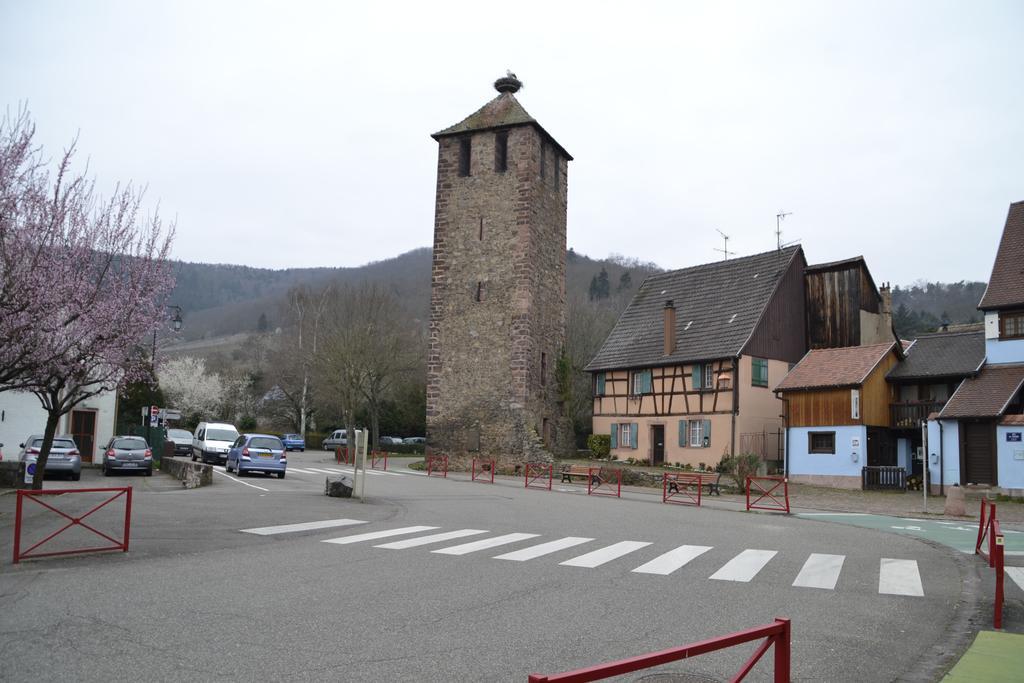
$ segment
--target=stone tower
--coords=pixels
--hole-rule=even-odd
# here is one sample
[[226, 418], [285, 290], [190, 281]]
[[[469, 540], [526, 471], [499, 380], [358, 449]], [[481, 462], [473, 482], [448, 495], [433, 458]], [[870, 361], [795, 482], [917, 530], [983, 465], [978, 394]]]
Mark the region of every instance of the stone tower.
[[427, 390], [427, 438], [432, 451], [460, 458], [493, 457], [507, 464], [543, 458], [572, 446], [560, 403], [556, 370], [565, 335], [565, 281], [567, 170], [571, 155], [524, 110], [514, 95], [522, 85], [512, 74], [495, 82], [499, 95], [461, 122], [432, 135], [439, 144], [433, 253], [431, 308]]

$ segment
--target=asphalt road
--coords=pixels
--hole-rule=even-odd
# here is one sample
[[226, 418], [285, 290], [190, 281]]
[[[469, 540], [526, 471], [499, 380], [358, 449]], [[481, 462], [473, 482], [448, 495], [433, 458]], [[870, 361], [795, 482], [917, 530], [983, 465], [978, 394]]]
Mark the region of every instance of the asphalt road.
[[[948, 548], [899, 534], [794, 517], [664, 505], [648, 494], [603, 499], [561, 491], [525, 490], [519, 480], [480, 485], [454, 473], [446, 480], [409, 472], [368, 475], [366, 503], [323, 496], [324, 478], [336, 467], [322, 451], [290, 455], [288, 478], [236, 477], [218, 470], [212, 487], [185, 492], [166, 476], [102, 478], [90, 471], [68, 487], [133, 486], [131, 551], [11, 563], [14, 495], [0, 495], [0, 678], [7, 680], [403, 680], [525, 680], [529, 673], [554, 673], [712, 637], [787, 617], [793, 627], [793, 680], [842, 681], [934, 680], [966, 644], [977, 586], [976, 564]], [[755, 646], [748, 645], [657, 669], [725, 680], [738, 670]], [[38, 540], [55, 527], [52, 512], [36, 509], [26, 517], [24, 538]], [[113, 535], [122, 521], [118, 500], [87, 519]], [[276, 533], [268, 527], [343, 519], [359, 524]], [[771, 680], [770, 653], [747, 680]], [[347, 542], [379, 531], [396, 534]]]

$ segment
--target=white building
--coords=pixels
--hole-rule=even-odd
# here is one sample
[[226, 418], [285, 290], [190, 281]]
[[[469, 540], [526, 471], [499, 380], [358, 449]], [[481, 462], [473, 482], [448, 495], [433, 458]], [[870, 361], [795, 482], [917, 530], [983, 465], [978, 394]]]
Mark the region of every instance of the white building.
[[[87, 400], [62, 417], [57, 429], [57, 434], [71, 434], [80, 450], [83, 462], [91, 462], [98, 457], [98, 450], [114, 435], [117, 405], [116, 392], [106, 392]], [[31, 434], [42, 434], [45, 428], [47, 416], [36, 396], [30, 393], [7, 391], [0, 393], [0, 442], [5, 460], [17, 457], [21, 444]]]

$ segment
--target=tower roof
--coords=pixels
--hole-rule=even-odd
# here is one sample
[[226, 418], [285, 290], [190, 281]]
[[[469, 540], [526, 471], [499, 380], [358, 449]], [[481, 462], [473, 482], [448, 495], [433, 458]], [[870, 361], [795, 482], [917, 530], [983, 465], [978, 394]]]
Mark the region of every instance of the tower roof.
[[431, 135], [435, 140], [460, 134], [526, 125], [532, 125], [569, 160], [573, 158], [522, 106], [513, 94], [522, 84], [511, 75], [497, 80], [494, 87], [499, 91], [499, 95], [460, 122]]
[[1024, 267], [1021, 262], [1024, 257], [1024, 200], [1010, 205], [1008, 214], [988, 285], [978, 307], [983, 310], [992, 310], [1010, 307], [1016, 307], [1024, 304]]

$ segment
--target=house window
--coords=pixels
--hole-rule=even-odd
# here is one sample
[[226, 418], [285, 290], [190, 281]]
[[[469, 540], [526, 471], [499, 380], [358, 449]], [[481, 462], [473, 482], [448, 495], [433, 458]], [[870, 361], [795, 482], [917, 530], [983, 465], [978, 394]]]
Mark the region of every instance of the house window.
[[689, 443], [690, 447], [702, 447], [703, 443], [702, 434], [702, 422], [698, 420], [693, 420], [689, 422]]
[[835, 432], [811, 432], [807, 435], [809, 440], [808, 447], [808, 452], [812, 454], [835, 454]]
[[711, 420], [680, 420], [679, 425], [679, 445], [682, 447], [705, 448], [710, 447], [711, 431]]
[[639, 395], [652, 393], [652, 371], [649, 369], [632, 372], [632, 378], [631, 395]]
[[1024, 337], [1024, 311], [1008, 311], [999, 313], [1000, 334], [1000, 338], [1020, 338]]
[[711, 364], [698, 364], [693, 366], [692, 380], [694, 389], [700, 390], [703, 389], [709, 389], [714, 387], [714, 372]]
[[606, 387], [606, 377], [605, 373], [596, 373], [595, 376], [595, 396], [601, 396], [605, 395]]
[[546, 353], [541, 351], [540, 366], [541, 364], [540, 378], [540, 382], [541, 386], [546, 386]]
[[752, 358], [752, 386], [763, 387], [768, 387], [768, 362], [766, 359]]
[[508, 131], [503, 131], [495, 134], [495, 165], [494, 167], [496, 172], [505, 172], [507, 169], [507, 157], [508, 135]]
[[458, 176], [465, 177], [470, 175], [471, 145], [471, 137], [464, 137], [459, 140]]
[[860, 419], [860, 391], [857, 389], [851, 389], [851, 419]]

